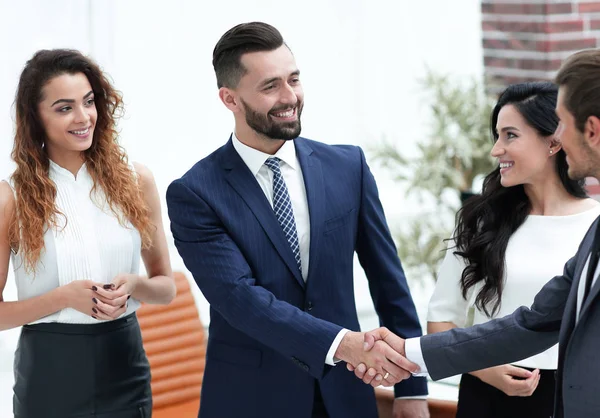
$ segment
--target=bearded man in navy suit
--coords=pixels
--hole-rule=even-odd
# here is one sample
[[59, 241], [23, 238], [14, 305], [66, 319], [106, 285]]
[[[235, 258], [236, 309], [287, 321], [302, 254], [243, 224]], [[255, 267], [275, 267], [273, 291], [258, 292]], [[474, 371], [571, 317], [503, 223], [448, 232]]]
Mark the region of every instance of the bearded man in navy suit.
[[[213, 60], [221, 101], [234, 115], [235, 127], [226, 144], [193, 166], [183, 177], [171, 183], [166, 196], [176, 247], [211, 307], [209, 336], [199, 418], [273, 417], [300, 418], [377, 418], [374, 390], [358, 381], [338, 360], [357, 365], [362, 362], [375, 367], [390, 384], [410, 376], [399, 366], [404, 359], [384, 343], [367, 353], [364, 349], [354, 300], [353, 263], [355, 251], [369, 281], [370, 290], [381, 324], [405, 338], [422, 335], [419, 322], [400, 262], [384, 216], [376, 185], [361, 149], [355, 146], [332, 146], [300, 137], [304, 93], [295, 59], [277, 29], [261, 22], [237, 25], [222, 36], [214, 49]], [[427, 417], [427, 383], [422, 377], [411, 377], [395, 385], [397, 401], [406, 418]]]

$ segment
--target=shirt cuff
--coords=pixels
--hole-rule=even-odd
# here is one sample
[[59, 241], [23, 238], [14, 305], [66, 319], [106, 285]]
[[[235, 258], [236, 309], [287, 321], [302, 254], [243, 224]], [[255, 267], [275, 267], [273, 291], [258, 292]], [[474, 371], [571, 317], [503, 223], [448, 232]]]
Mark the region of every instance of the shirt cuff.
[[394, 399], [398, 399], [415, 400], [427, 400], [428, 396], [427, 395], [423, 395], [421, 396], [407, 396], [397, 397]]
[[423, 356], [420, 342], [420, 338], [410, 338], [405, 340], [405, 350], [406, 358], [410, 361], [416, 364], [420, 367], [420, 372], [411, 374], [414, 376], [423, 377], [428, 376], [428, 372]]
[[334, 340], [327, 354], [325, 361], [326, 365], [335, 366], [340, 360], [334, 357], [335, 354], [343, 338], [349, 330], [347, 329], [342, 329], [338, 334]]

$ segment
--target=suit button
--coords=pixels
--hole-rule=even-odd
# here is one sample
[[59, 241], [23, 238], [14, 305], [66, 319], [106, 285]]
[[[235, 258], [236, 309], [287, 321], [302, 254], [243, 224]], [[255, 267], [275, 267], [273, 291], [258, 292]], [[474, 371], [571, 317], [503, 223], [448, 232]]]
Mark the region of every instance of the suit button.
[[313, 307], [313, 305], [311, 301], [309, 301], [306, 306], [306, 310], [308, 311], [312, 311]]

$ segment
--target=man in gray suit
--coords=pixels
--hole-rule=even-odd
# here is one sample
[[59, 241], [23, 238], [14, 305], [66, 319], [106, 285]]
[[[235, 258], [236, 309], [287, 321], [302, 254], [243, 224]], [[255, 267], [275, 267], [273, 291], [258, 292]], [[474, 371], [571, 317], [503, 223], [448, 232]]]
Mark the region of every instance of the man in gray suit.
[[[416, 375], [429, 374], [434, 380], [519, 360], [539, 353], [559, 342], [559, 361], [556, 380], [555, 418], [600, 417], [600, 292], [598, 260], [600, 252], [600, 228], [598, 218], [590, 228], [574, 257], [566, 263], [563, 274], [550, 280], [537, 295], [532, 306], [519, 308], [511, 315], [469, 328], [455, 329], [405, 341], [382, 327], [365, 335], [367, 350], [374, 344], [388, 344], [416, 364], [407, 367]], [[568, 58], [555, 77], [559, 90], [556, 112], [560, 120], [556, 135], [567, 155], [569, 177], [573, 179], [592, 177], [600, 180], [600, 49], [580, 51]], [[356, 376], [373, 385], [393, 383], [378, 375], [376, 380], [372, 369], [365, 373], [366, 366], [360, 364], [355, 371]]]

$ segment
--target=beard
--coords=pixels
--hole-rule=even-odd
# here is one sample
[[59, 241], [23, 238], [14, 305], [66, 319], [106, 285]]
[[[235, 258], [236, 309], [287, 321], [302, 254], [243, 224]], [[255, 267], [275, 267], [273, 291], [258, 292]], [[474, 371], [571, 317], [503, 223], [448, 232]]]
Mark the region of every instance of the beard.
[[295, 104], [297, 115], [297, 120], [288, 122], [274, 121], [270, 116], [271, 113], [282, 111], [291, 108], [288, 106], [280, 106], [272, 108], [267, 114], [263, 114], [253, 109], [245, 102], [241, 100], [245, 110], [245, 116], [247, 125], [255, 131], [270, 139], [277, 140], [292, 140], [298, 137], [301, 131], [301, 125], [300, 118], [303, 106], [303, 102], [299, 101]]
[[580, 181], [584, 180], [588, 177], [596, 177], [597, 173], [595, 171], [595, 165], [591, 156], [595, 154], [592, 148], [586, 141], [583, 134], [578, 136], [576, 141], [580, 149], [580, 154], [579, 152], [580, 160], [574, 162], [572, 158], [568, 160], [568, 176], [571, 180]]

